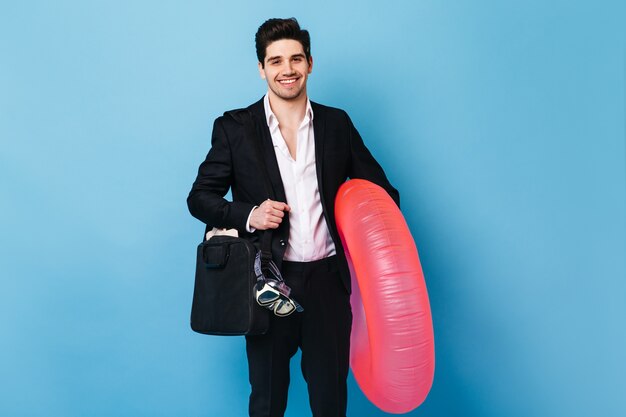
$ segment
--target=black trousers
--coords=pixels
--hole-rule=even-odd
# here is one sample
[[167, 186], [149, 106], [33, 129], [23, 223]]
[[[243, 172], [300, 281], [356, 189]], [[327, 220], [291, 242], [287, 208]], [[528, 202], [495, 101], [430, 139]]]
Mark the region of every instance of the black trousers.
[[305, 308], [303, 313], [294, 313], [286, 317], [273, 316], [268, 334], [258, 336], [246, 336], [246, 343], [251, 389], [249, 411], [250, 417], [282, 417], [286, 409], [288, 389], [290, 379], [289, 362], [299, 347], [302, 351], [301, 369], [308, 388], [310, 406], [314, 417], [345, 417], [347, 405], [347, 378], [349, 366], [349, 347], [352, 318], [349, 294], [341, 282], [335, 256], [321, 260], [303, 263], [295, 262], [283, 262], [282, 272], [284, 281], [293, 289], [291, 295]]

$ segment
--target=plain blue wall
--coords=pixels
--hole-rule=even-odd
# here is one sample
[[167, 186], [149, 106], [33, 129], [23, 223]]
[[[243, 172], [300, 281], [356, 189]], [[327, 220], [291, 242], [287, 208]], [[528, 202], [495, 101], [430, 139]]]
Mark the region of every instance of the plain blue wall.
[[[244, 416], [247, 409], [248, 384], [243, 339], [197, 336], [188, 327], [196, 246], [203, 226], [187, 213], [185, 198], [209, 144], [212, 120], [227, 109], [246, 105], [261, 97], [267, 87], [257, 74], [253, 42], [254, 31], [266, 18], [295, 16], [311, 31], [315, 64], [309, 91], [313, 100], [346, 109], [402, 196], [403, 210], [419, 248], [430, 294], [436, 337], [437, 365], [434, 386], [426, 402], [409, 415], [450, 417], [625, 416], [626, 286], [626, 153], [624, 137], [624, 2], [601, 1], [427, 1], [363, 2], [89, 1], [2, 1], [0, 16], [0, 416]], [[295, 365], [288, 417], [309, 416], [305, 386]], [[385, 416], [369, 404], [351, 378], [349, 416]]]

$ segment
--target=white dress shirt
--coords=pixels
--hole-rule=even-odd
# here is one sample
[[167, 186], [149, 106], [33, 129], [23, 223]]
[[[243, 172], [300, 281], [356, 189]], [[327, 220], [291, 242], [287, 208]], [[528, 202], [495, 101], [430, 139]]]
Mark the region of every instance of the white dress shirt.
[[300, 125], [297, 133], [296, 160], [293, 159], [279, 128], [279, 123], [270, 106], [268, 95], [265, 95], [264, 100], [266, 119], [271, 135], [288, 205], [292, 208], [289, 214], [289, 237], [284, 259], [290, 261], [306, 262], [325, 258], [336, 253], [335, 247], [323, 214], [316, 172], [315, 145], [313, 122], [313, 113], [308, 97], [305, 116]]

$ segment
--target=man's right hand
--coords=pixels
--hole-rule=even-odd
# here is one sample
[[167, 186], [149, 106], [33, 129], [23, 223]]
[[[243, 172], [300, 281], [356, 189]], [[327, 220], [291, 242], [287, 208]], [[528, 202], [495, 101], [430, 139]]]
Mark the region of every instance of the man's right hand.
[[250, 217], [250, 226], [258, 230], [277, 229], [281, 223], [286, 212], [290, 212], [290, 208], [286, 203], [275, 201], [269, 199], [264, 201], [261, 205], [253, 210]]

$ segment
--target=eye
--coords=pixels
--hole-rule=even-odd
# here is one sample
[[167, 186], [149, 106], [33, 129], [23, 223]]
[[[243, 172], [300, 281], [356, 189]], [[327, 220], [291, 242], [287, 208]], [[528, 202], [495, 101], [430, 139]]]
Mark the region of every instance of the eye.
[[294, 56], [293, 61], [299, 62], [303, 59], [300, 57], [295, 57]]

